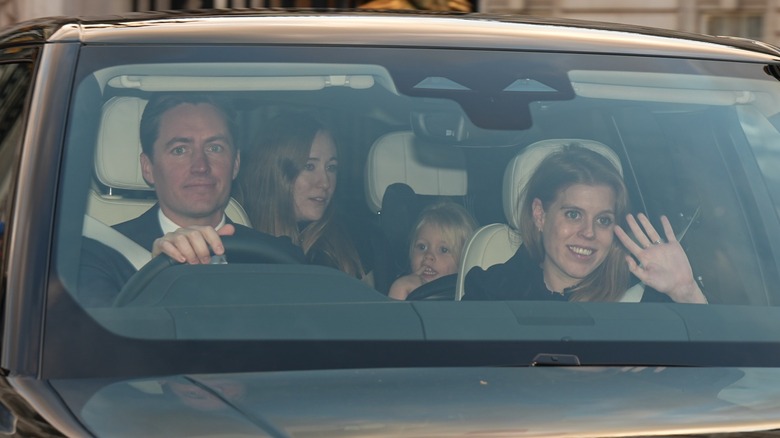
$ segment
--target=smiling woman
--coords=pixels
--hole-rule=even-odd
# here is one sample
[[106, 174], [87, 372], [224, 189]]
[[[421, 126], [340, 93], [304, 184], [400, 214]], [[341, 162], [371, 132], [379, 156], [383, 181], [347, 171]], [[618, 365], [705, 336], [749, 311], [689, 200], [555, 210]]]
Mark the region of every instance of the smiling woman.
[[[616, 222], [629, 212], [627, 189], [617, 166], [609, 159], [611, 152], [583, 147], [575, 143], [558, 148], [548, 148], [549, 155], [539, 164], [521, 194], [519, 227], [525, 242], [508, 262], [485, 270], [476, 267], [467, 273], [464, 300], [482, 300], [489, 299], [514, 300], [620, 301], [629, 286], [629, 270], [647, 284], [659, 290], [645, 289], [642, 299], [648, 301], [706, 302], [692, 275], [690, 265], [669, 224], [664, 217], [664, 227], [669, 243], [663, 244], [657, 232], [644, 215], [639, 216], [644, 232], [633, 217], [628, 215], [628, 223], [641, 246], [636, 245]], [[615, 240], [616, 234], [625, 247], [643, 263], [637, 264]]]

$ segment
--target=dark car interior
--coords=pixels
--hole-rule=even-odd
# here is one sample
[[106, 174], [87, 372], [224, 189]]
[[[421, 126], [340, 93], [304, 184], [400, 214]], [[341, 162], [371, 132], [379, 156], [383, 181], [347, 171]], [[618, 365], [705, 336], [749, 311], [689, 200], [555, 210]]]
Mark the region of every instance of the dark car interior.
[[[169, 62], [163, 49], [157, 64], [132, 64], [142, 53], [131, 50], [120, 58], [99, 47], [85, 49], [73, 111], [60, 208], [58, 268], [65, 288], [79, 299], [71, 269], [78, 261], [66, 255], [85, 229], [105, 230], [148, 209], [156, 200], [138, 170], [138, 125], [145, 101], [157, 91], [205, 91], [231, 99], [240, 117], [241, 147], [249, 147], [275, 113], [290, 108], [315, 112], [332, 125], [340, 151], [339, 178], [335, 201], [373, 279], [364, 282], [329, 268], [306, 265], [257, 263], [199, 266], [161, 264], [128, 285], [114, 308], [87, 309], [90, 315], [111, 331], [139, 338], [318, 339], [427, 339], [465, 336], [459, 328], [464, 320], [477, 321], [476, 337], [533, 337], [537, 332], [517, 329], [529, 321], [525, 312], [536, 305], [512, 303], [459, 303], [462, 277], [468, 268], [503, 262], [515, 251], [520, 241], [506, 197], [505, 169], [508, 163], [536, 142], [591, 142], [609, 149], [621, 162], [633, 212], [645, 212], [658, 228], [660, 215], [667, 215], [689, 258], [696, 279], [712, 305], [770, 306], [777, 302], [767, 286], [777, 282], [777, 272], [766, 237], [770, 221], [764, 221], [747, 157], [751, 146], [741, 124], [745, 109], [711, 100], [734, 100], [729, 93], [704, 89], [691, 77], [695, 71], [718, 79], [718, 65], [706, 62], [668, 61], [670, 72], [654, 73], [632, 84], [635, 66], [618, 57], [576, 55], [552, 57], [536, 53], [517, 58], [506, 54], [470, 52], [475, 65], [453, 73], [446, 51], [422, 50], [400, 58], [394, 50], [371, 52], [360, 49], [305, 50], [187, 48], [178, 55], [199, 73], [184, 80], [181, 65]], [[407, 302], [396, 302], [386, 296], [391, 282], [408, 270], [408, 242], [413, 222], [423, 207], [443, 197], [465, 206], [481, 227], [511, 236], [472, 251], [458, 276], [412, 296]], [[664, 333], [639, 323], [648, 339], [692, 337], [684, 325], [668, 324]], [[766, 76], [759, 65], [743, 66], [758, 95]], [[249, 224], [240, 204], [234, 200], [226, 212], [235, 222]], [[480, 75], [485, 64], [501, 65], [509, 74]], [[250, 59], [256, 51], [267, 61], [240, 64], [237, 59]], [[627, 85], [640, 91], [627, 98], [618, 92]], [[221, 75], [225, 63], [230, 63], [232, 75]], [[601, 337], [610, 330], [597, 329], [591, 336]], [[607, 317], [598, 324], [618, 324]], [[589, 75], [607, 69], [607, 76]], [[591, 314], [581, 321], [597, 321]]]

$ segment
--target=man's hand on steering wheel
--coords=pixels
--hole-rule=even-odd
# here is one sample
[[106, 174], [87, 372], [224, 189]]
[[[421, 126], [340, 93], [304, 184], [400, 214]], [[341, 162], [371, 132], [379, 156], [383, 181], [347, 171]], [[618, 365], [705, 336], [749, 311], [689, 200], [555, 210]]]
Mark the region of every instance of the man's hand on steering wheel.
[[[242, 233], [241, 237], [233, 236], [225, 236], [221, 241], [224, 248], [224, 252], [230, 262], [245, 263], [299, 264], [304, 262], [303, 254], [298, 252], [298, 248], [292, 245], [288, 240], [253, 231], [249, 233]], [[158, 275], [163, 271], [178, 263], [166, 254], [160, 254], [145, 265], [128, 280], [114, 301], [114, 306], [123, 306], [130, 305], [141, 295], [147, 292], [147, 285]]]
[[152, 258], [162, 253], [179, 263], [200, 264], [210, 264], [211, 255], [223, 255], [225, 251], [221, 236], [229, 236], [235, 234], [235, 227], [229, 223], [216, 230], [210, 226], [193, 226], [180, 228], [173, 232], [167, 233], [162, 237], [155, 240], [152, 250]]

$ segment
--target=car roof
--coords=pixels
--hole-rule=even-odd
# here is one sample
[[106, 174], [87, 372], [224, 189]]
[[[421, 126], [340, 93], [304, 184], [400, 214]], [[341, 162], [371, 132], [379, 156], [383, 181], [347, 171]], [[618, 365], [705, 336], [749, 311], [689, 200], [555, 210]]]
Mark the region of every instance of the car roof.
[[606, 53], [762, 62], [780, 62], [780, 49], [764, 42], [733, 37], [719, 37], [624, 24], [528, 16], [405, 11], [238, 9], [231, 10], [175, 11], [134, 13], [123, 16], [91, 17], [50, 17], [25, 22], [0, 32], [0, 44], [28, 44], [32, 42], [78, 42], [88, 44], [256, 44], [331, 45], [409, 47], [484, 48], [503, 50], [559, 51], [591, 53]]

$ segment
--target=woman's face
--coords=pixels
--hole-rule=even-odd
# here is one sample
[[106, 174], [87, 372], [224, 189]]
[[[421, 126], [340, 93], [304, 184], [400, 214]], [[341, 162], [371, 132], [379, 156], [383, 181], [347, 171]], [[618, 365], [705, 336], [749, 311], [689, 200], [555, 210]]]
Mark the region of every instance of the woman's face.
[[314, 138], [307, 163], [294, 181], [293, 192], [296, 222], [315, 221], [321, 219], [331, 200], [336, 187], [338, 160], [335, 144], [330, 134], [324, 131], [319, 131]]
[[613, 243], [614, 234], [616, 194], [611, 187], [604, 185], [594, 185], [574, 184], [559, 192], [557, 198], [545, 210], [540, 199], [534, 199], [532, 206], [536, 228], [541, 229], [545, 256], [543, 263], [545, 281], [548, 287], [557, 292], [577, 284], [598, 267], [605, 259]]

